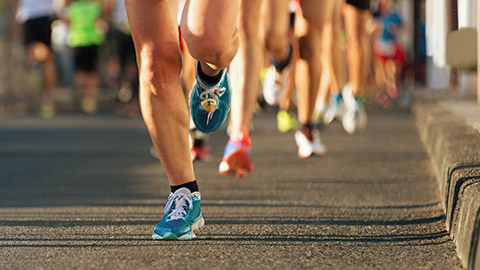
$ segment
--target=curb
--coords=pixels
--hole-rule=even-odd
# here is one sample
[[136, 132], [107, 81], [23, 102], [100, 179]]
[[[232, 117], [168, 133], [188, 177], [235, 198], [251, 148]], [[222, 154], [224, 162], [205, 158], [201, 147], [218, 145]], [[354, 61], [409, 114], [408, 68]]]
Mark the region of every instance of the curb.
[[429, 154], [432, 165], [436, 175], [443, 207], [446, 213], [446, 226], [457, 247], [457, 253], [461, 260], [464, 267], [468, 269], [480, 269], [480, 140], [480, 130], [474, 127], [479, 123], [477, 119], [472, 120], [470, 116], [480, 116], [480, 107], [474, 100], [461, 100], [449, 98], [445, 99], [445, 95], [433, 95], [428, 90], [417, 97], [413, 109], [421, 138]]

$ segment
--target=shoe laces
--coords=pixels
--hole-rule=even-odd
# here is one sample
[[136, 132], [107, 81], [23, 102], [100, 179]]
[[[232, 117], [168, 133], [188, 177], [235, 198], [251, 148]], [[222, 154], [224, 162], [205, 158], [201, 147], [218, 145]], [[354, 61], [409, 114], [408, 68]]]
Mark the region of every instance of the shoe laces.
[[214, 87], [210, 87], [203, 90], [199, 97], [200, 97], [201, 103], [200, 108], [208, 112], [206, 124], [208, 125], [209, 124], [209, 120], [213, 117], [214, 112], [218, 109], [219, 101], [219, 97], [220, 97], [225, 93], [226, 89], [225, 87], [219, 88], [215, 86]]
[[193, 208], [192, 197], [188, 195], [184, 194], [178, 194], [174, 193], [171, 198], [168, 202], [165, 208], [164, 212], [166, 213], [171, 212], [167, 215], [169, 220], [178, 219], [184, 218], [187, 214], [187, 210], [192, 210]]

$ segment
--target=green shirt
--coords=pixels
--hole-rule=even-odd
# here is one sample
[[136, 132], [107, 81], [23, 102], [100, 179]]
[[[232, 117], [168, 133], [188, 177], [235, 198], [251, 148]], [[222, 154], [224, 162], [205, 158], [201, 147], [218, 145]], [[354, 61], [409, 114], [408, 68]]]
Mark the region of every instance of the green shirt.
[[96, 1], [80, 0], [74, 2], [68, 7], [67, 14], [70, 21], [70, 33], [67, 40], [68, 44], [72, 47], [79, 47], [99, 45], [103, 43], [104, 39], [104, 35], [100, 29], [95, 25], [102, 12], [100, 3]]

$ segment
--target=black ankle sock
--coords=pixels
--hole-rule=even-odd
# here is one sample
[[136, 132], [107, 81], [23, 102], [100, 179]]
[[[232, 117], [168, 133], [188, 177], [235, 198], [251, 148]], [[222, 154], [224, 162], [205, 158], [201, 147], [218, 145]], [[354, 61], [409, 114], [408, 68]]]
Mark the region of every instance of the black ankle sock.
[[212, 85], [217, 83], [220, 79], [222, 75], [222, 71], [220, 72], [216, 75], [212, 77], [205, 74], [201, 68], [201, 66], [199, 63], [197, 66], [197, 73], [202, 79], [205, 83]]
[[280, 62], [275, 61], [274, 60], [272, 64], [274, 65], [277, 70], [281, 72], [291, 61], [293, 54], [293, 47], [290, 43], [289, 48], [289, 53], [286, 59]]
[[177, 190], [184, 187], [189, 189], [192, 193], [195, 192], [199, 191], [199, 189], [196, 181], [194, 179], [194, 181], [186, 183], [181, 185], [175, 186], [170, 186], [171, 188], [171, 192], [173, 193]]
[[311, 123], [307, 124], [303, 124], [302, 126], [302, 129], [307, 129], [311, 130], [314, 129], [314, 124], [309, 124]]
[[202, 139], [194, 139], [194, 145], [192, 146], [197, 147], [202, 147], [204, 144], [204, 140]]

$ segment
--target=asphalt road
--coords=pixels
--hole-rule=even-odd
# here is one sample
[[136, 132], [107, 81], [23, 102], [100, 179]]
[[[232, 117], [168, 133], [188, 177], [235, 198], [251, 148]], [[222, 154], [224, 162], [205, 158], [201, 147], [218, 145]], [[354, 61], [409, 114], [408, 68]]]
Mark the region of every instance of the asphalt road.
[[150, 156], [148, 135], [141, 119], [128, 119], [107, 112], [93, 117], [67, 113], [49, 121], [31, 117], [0, 118], [0, 269], [291, 269], [460, 269], [460, 262], [446, 228], [438, 190], [428, 156], [420, 140], [412, 115], [405, 112], [370, 112], [368, 128], [362, 135], [348, 136], [337, 122], [321, 132], [329, 151], [327, 158], [297, 159], [293, 133], [280, 134], [276, 131], [274, 114], [271, 110], [256, 117], [252, 136], [255, 171], [244, 179], [228, 178], [218, 175], [217, 169], [227, 138], [223, 129], [210, 138], [213, 161], [194, 163], [202, 195], [202, 207], [206, 225], [197, 235], [197, 241], [165, 242], [151, 240], [152, 226], [160, 220], [169, 191], [166, 176], [160, 164]]

